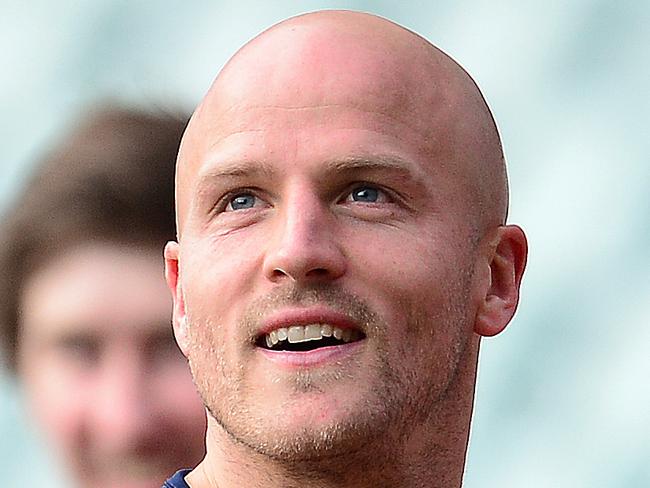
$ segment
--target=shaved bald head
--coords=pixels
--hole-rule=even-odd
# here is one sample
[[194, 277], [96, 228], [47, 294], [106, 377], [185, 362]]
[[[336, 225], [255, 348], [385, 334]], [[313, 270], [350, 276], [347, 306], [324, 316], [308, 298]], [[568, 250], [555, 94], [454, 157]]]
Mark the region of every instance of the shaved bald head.
[[[235, 486], [354, 488], [435, 486], [442, 488], [460, 487], [469, 430], [480, 337], [498, 334], [514, 315], [526, 254], [526, 240], [520, 228], [504, 225], [508, 201], [505, 165], [499, 135], [487, 104], [471, 77], [448, 56], [415, 33], [377, 16], [347, 11], [326, 11], [299, 16], [277, 24], [249, 42], [226, 64], [191, 119], [181, 145], [176, 179], [178, 240], [166, 245], [166, 277], [174, 298], [174, 330], [208, 412], [207, 458], [187, 479], [194, 487]], [[234, 473], [230, 466], [249, 466]]]
[[507, 177], [501, 142], [492, 114], [475, 82], [464, 69], [449, 56], [420, 36], [386, 19], [364, 13], [348, 11], [321, 11], [290, 18], [264, 31], [241, 48], [225, 66], [193, 115], [181, 145], [177, 177], [177, 209], [180, 232], [189, 201], [186, 189], [190, 188], [198, 167], [219, 141], [218, 137], [206, 137], [207, 132], [215, 134], [234, 112], [249, 107], [277, 106], [296, 111], [314, 105], [352, 105], [362, 110], [380, 106], [385, 115], [424, 134], [428, 140], [428, 149], [436, 164], [449, 166], [450, 171], [463, 174], [460, 190], [468, 200], [478, 230], [505, 223], [508, 203]]

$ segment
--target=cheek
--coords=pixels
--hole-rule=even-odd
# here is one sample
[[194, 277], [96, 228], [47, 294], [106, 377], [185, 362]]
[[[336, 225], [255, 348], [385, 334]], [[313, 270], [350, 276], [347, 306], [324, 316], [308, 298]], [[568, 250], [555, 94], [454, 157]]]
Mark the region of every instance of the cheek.
[[238, 316], [240, 312], [238, 305], [253, 297], [255, 292], [255, 285], [261, 269], [263, 243], [256, 237], [258, 233], [248, 232], [245, 239], [239, 235], [233, 235], [217, 239], [207, 238], [183, 243], [183, 247], [181, 277], [187, 311], [190, 316], [203, 321], [208, 318], [219, 323], [227, 323]]
[[[196, 390], [187, 363], [182, 359], [160, 367], [150, 375], [148, 393], [151, 403], [155, 406], [151, 412], [155, 419], [155, 430], [151, 434], [161, 446], [167, 445], [167, 450], [171, 452], [179, 465], [194, 465], [198, 463], [204, 454], [204, 437], [207, 426], [206, 416], [204, 406]], [[170, 439], [173, 439], [173, 446], [168, 446]]]
[[192, 433], [192, 438], [197, 432], [199, 437], [202, 437], [205, 419], [204, 407], [196, 391], [188, 366], [184, 360], [178, 360], [152, 375], [153, 384], [151, 390], [156, 398], [156, 403], [161, 421], [179, 431], [184, 432], [188, 431]]
[[398, 302], [404, 300], [411, 302], [421, 296], [428, 297], [435, 296], [440, 284], [444, 282], [450, 270], [447, 259], [440, 250], [419, 238], [414, 238], [404, 233], [397, 235], [397, 230], [376, 235], [375, 244], [355, 243], [352, 239], [349, 247], [350, 279], [355, 281], [359, 276], [371, 292], [374, 288], [386, 300]]
[[24, 375], [23, 380], [29, 406], [36, 420], [46, 433], [51, 443], [69, 456], [71, 451], [80, 449], [86, 420], [88, 394], [89, 388], [92, 384], [91, 379], [84, 373], [71, 371], [67, 368], [54, 362], [34, 360], [28, 372]]
[[467, 251], [450, 246], [451, 239], [442, 239], [421, 233], [409, 233], [396, 229], [377, 238], [377, 245], [350, 247], [350, 262], [355, 264], [351, 276], [360, 278], [360, 284], [354, 277], [356, 291], [366, 297], [388, 324], [388, 333], [395, 342], [404, 344], [405, 334], [415, 338], [446, 343], [445, 336], [454, 341], [459, 331], [448, 329], [459, 326], [465, 321], [471, 274], [468, 270]]

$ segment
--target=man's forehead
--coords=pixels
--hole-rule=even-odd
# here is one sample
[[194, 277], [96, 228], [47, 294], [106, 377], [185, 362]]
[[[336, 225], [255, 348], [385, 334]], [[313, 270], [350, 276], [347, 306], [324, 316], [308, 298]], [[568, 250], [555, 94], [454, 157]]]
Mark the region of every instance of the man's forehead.
[[[435, 128], [438, 109], [449, 107], [449, 83], [436, 83], [431, 76], [432, 71], [450, 71], [451, 59], [439, 60], [445, 57], [420, 37], [386, 20], [364, 14], [348, 12], [326, 12], [291, 19], [262, 34], [241, 49], [221, 72], [194, 115], [184, 139], [180, 158], [195, 161], [217, 143], [219, 138], [252, 126], [251, 118], [261, 126], [274, 120], [264, 118], [264, 109], [306, 110], [324, 107], [347, 107], [362, 111], [384, 114], [419, 131], [440, 131], [440, 127]], [[441, 73], [439, 77], [444, 79], [449, 75]], [[192, 158], [183, 157], [191, 152]]]
[[450, 160], [493, 159], [500, 165], [500, 145], [490, 114], [478, 90], [469, 76], [451, 59], [419, 36], [389, 21], [366, 14], [347, 12], [320, 12], [285, 21], [263, 33], [241, 49], [223, 69], [192, 118], [181, 147], [177, 184], [179, 216], [184, 213], [182, 192], [192, 188], [191, 180], [196, 174], [201, 161], [225, 136], [252, 128], [251, 119], [263, 130], [264, 124], [276, 122], [273, 118], [264, 119], [265, 109], [277, 118], [281, 110], [308, 111], [315, 108], [342, 107], [390, 117], [400, 124], [406, 124], [432, 141], [445, 141]]
[[385, 20], [361, 14], [350, 14], [358, 23], [350, 28], [348, 15], [338, 16], [299, 22], [302, 18], [266, 32], [246, 46], [231, 60], [219, 76], [201, 106], [198, 115], [223, 116], [227, 119], [230, 111], [241, 112], [244, 107], [271, 106], [293, 108], [338, 104], [353, 104], [393, 112], [412, 112], [428, 102], [427, 98], [445, 89], [446, 85], [433, 83], [422, 86], [423, 78], [431, 79], [430, 73], [440, 61], [432, 54], [434, 48], [412, 33]]

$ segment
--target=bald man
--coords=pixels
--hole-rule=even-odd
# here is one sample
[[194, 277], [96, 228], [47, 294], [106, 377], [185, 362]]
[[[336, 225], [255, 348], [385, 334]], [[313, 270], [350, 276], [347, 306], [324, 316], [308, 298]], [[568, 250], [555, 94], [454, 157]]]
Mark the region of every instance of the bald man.
[[527, 251], [526, 239], [520, 227], [505, 224], [508, 197], [505, 168], [499, 137], [486, 103], [470, 76], [450, 58], [422, 38], [387, 20], [361, 13], [330, 11], [304, 15], [281, 22], [247, 44], [229, 61], [194, 114], [181, 145], [177, 171], [178, 242], [169, 242], [165, 249], [166, 277], [174, 299], [173, 321], [176, 338], [188, 361], [208, 414], [207, 455], [196, 469], [179, 471], [165, 486], [201, 488], [270, 487], [460, 487], [468, 438], [480, 338], [501, 332], [515, 313]]

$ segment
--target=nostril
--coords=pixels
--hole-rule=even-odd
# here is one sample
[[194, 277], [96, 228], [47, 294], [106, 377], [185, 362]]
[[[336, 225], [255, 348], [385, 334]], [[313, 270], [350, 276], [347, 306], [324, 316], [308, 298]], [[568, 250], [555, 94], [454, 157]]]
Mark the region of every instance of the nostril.
[[277, 277], [286, 276], [293, 280], [294, 281], [296, 281], [295, 277], [291, 274], [283, 269], [278, 267], [277, 267], [273, 269], [273, 276], [277, 278]]
[[289, 279], [294, 282], [301, 282], [305, 280], [334, 280], [340, 277], [345, 273], [346, 265], [346, 260], [344, 255], [338, 247], [327, 245], [307, 245], [293, 249], [270, 250], [264, 258], [263, 267], [263, 273], [266, 278], [276, 283]]
[[313, 276], [317, 277], [321, 276], [325, 276], [329, 274], [328, 270], [324, 268], [317, 268], [310, 270], [307, 274], [307, 276]]

